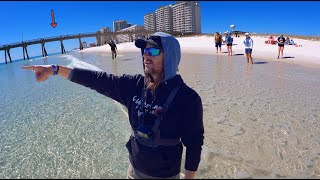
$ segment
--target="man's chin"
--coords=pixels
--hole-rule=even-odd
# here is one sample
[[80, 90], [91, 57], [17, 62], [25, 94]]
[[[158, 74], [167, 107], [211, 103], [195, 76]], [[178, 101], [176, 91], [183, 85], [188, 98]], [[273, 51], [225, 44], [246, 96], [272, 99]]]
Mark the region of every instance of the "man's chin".
[[157, 72], [153, 69], [144, 68], [146, 69], [144, 71], [146, 75], [148, 75], [152, 76], [161, 74], [161, 72]]
[[146, 75], [152, 75], [152, 70], [151, 70], [147, 68], [145, 68], [145, 71], [144, 71]]

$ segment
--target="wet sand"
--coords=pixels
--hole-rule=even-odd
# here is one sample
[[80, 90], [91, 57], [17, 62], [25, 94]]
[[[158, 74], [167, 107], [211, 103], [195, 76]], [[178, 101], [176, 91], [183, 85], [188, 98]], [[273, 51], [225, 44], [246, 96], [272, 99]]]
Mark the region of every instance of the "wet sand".
[[[202, 157], [197, 174], [198, 178], [320, 178], [320, 132], [319, 128], [320, 106], [320, 68], [311, 68], [278, 61], [265, 61], [254, 58], [255, 65], [248, 65], [243, 55], [229, 57], [220, 55], [190, 54], [184, 53], [179, 67], [180, 73], [187, 84], [198, 92], [202, 99], [204, 112], [205, 140], [202, 153]], [[97, 68], [117, 75], [143, 73], [141, 55], [137, 53], [120, 53], [117, 60], [112, 60], [110, 51], [104, 52], [78, 52], [72, 55], [61, 55], [61, 57], [49, 57], [42, 60], [21, 62], [6, 67], [0, 79], [4, 84], [0, 91], [7, 95], [2, 97], [1, 110], [0, 167], [0, 177], [9, 178], [125, 178], [128, 164], [127, 150], [125, 146], [130, 134], [129, 123], [121, 106], [89, 89], [57, 77], [42, 83], [35, 82], [33, 73], [21, 70], [20, 66], [30, 64], [50, 64], [55, 63]], [[184, 163], [181, 168], [184, 173]]]
[[[320, 72], [318, 68], [311, 68], [278, 61], [274, 62], [254, 59], [255, 65], [248, 65], [243, 55], [229, 57], [217, 55], [191, 54], [184, 53], [182, 58], [179, 69], [182, 76], [186, 83], [197, 91], [202, 98], [204, 111], [205, 141], [203, 148], [202, 158], [197, 177], [202, 178], [294, 178], [302, 177], [309, 178], [320, 178], [320, 139], [319, 121], [320, 115]], [[120, 55], [118, 61], [113, 61], [104, 66], [96, 62], [101, 69], [118, 74], [133, 74], [142, 72], [141, 57], [136, 53], [126, 53], [125, 57]], [[109, 56], [106, 51], [105, 56]]]
[[320, 88], [320, 75], [319, 70], [281, 62], [270, 62], [255, 60], [255, 65], [247, 65], [244, 57], [236, 56], [225, 58], [220, 56], [184, 54], [180, 69], [185, 81], [199, 93], [203, 100], [205, 133], [205, 145], [203, 149], [203, 158], [199, 170], [199, 176], [205, 178], [286, 178], [291, 177], [320, 178], [320, 143], [319, 139], [320, 133], [319, 129], [320, 125], [320, 100], [319, 96]]

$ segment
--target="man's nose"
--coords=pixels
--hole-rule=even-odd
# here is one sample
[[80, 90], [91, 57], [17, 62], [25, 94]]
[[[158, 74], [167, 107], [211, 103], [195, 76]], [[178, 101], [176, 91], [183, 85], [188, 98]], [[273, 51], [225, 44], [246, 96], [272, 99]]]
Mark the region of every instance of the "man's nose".
[[147, 51], [145, 52], [144, 52], [143, 56], [151, 56], [149, 52]]

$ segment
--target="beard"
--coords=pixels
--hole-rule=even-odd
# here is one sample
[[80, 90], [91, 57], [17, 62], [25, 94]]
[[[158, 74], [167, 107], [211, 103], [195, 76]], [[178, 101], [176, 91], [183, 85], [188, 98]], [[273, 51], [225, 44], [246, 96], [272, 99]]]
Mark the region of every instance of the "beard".
[[152, 73], [150, 71], [152, 70], [146, 69], [144, 70], [145, 76], [147, 79], [147, 84], [150, 83], [154, 82], [154, 80], [152, 76]]
[[144, 70], [145, 75], [148, 76], [152, 77], [153, 76], [160, 76], [164, 73], [162, 72], [164, 71], [156, 70], [153, 68], [150, 69], [146, 68]]
[[[154, 70], [155, 69], [149, 69], [145, 68], [145, 74], [147, 89], [150, 89], [151, 92], [154, 96], [155, 91], [160, 83], [163, 81], [159, 79], [158, 78], [156, 82], [154, 78], [153, 77], [154, 73], [156, 73]], [[164, 76], [164, 72], [162, 71], [160, 72], [158, 72], [159, 76]]]
[[154, 75], [154, 70], [152, 69], [145, 68], [144, 71], [145, 75], [148, 76], [152, 76], [153, 73]]

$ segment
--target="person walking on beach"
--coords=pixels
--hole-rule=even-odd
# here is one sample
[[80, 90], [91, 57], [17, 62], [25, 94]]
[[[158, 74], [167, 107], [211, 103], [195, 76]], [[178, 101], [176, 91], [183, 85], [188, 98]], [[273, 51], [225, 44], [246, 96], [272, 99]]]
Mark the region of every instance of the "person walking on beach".
[[284, 47], [285, 43], [285, 39], [283, 35], [280, 35], [280, 38], [279, 36], [277, 40], [278, 48], [278, 56], [277, 58], [278, 60], [281, 53], [281, 59], [283, 56]]
[[129, 120], [132, 130], [130, 138], [126, 145], [129, 155], [130, 162], [127, 174], [127, 178], [179, 178], [182, 160], [183, 148], [186, 147], [185, 167], [185, 179], [191, 179], [195, 177], [201, 158], [201, 154], [204, 138], [203, 115], [203, 110], [201, 97], [183, 81], [182, 77], [177, 73], [181, 55], [180, 45], [177, 39], [166, 33], [158, 32], [153, 34], [147, 39], [136, 39], [135, 44], [141, 51], [144, 70], [144, 74], [115, 76], [106, 72], [77, 68], [72, 68], [56, 65], [46, 65], [24, 66], [23, 69], [34, 70], [36, 81], [44, 81], [54, 75], [59, 75], [71, 81], [92, 89], [104, 95], [117, 101], [127, 107]]
[[232, 47], [233, 39], [230, 34], [231, 33], [226, 33], [225, 41], [226, 41], [227, 48], [228, 52], [228, 56], [232, 56]]
[[215, 37], [214, 35], [215, 41], [216, 53], [218, 53], [218, 46], [220, 49], [220, 54], [221, 52], [222, 39], [222, 35], [218, 32], [216, 32]]
[[250, 63], [253, 64], [252, 55], [251, 57], [253, 45], [253, 41], [250, 36], [249, 33], [245, 33], [245, 35], [246, 39], [243, 42], [245, 46], [245, 52], [247, 60], [247, 62], [248, 64], [250, 59]]
[[110, 45], [112, 54], [112, 59], [115, 59], [117, 55], [117, 47], [113, 40], [111, 38], [108, 43]]

